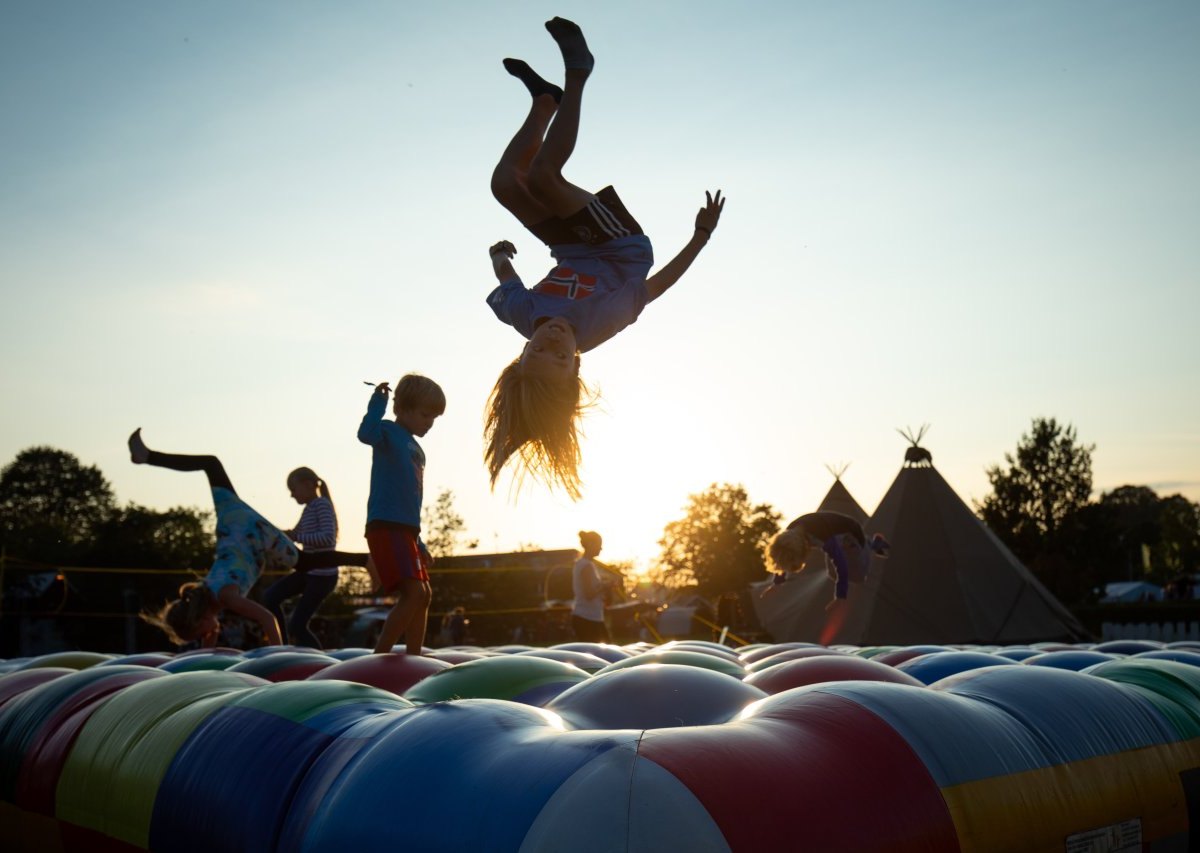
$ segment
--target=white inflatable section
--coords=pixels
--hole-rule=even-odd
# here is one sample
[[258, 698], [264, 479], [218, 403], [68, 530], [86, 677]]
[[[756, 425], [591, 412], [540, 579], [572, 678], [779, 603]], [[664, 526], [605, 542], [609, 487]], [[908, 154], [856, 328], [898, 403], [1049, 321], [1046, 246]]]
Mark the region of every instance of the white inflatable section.
[[730, 853], [730, 848], [708, 812], [685, 786], [660, 766], [637, 756], [635, 744], [610, 749], [567, 779], [541, 810], [520, 847], [520, 853], [557, 853], [568, 848], [574, 853], [660, 853], [665, 850], [685, 850], [691, 853]]

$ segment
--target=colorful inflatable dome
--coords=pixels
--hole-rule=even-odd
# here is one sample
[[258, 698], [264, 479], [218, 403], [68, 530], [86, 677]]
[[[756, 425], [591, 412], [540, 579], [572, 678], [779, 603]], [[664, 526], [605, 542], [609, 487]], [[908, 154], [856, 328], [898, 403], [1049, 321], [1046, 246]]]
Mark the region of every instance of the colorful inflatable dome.
[[[249, 655], [181, 655], [170, 659], [79, 655], [28, 659], [0, 675], [0, 849], [7, 851], [329, 851], [394, 849], [476, 851], [866, 851], [1187, 850], [1200, 844], [1189, 817], [1200, 812], [1200, 671], [1189, 649], [1033, 647], [1028, 666], [991, 650], [878, 647], [787, 654], [816, 646], [760, 646], [739, 656], [701, 645], [626, 649], [579, 644], [541, 657], [528, 649], [483, 650], [461, 663], [403, 654], [330, 656], [284, 647]], [[589, 672], [560, 658], [574, 655], [629, 664]]]

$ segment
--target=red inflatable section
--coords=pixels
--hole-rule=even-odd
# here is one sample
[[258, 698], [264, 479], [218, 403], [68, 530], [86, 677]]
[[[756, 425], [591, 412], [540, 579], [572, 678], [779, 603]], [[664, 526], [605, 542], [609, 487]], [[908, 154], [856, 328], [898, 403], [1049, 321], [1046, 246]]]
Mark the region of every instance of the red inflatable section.
[[[761, 701], [754, 718], [717, 727], [646, 731], [638, 755], [661, 765], [690, 789], [715, 821], [733, 850], [792, 850], [802, 838], [804, 849], [928, 853], [960, 851], [956, 831], [938, 786], [904, 739], [875, 714], [847, 698], [813, 691], [793, 691]], [[750, 779], [770, 780], [768, 786], [748, 784]]]
[[309, 681], [330, 680], [344, 680], [379, 688], [401, 695], [424, 678], [451, 667], [452, 663], [423, 656], [412, 656], [402, 653], [382, 653], [362, 656], [332, 665], [309, 677]]

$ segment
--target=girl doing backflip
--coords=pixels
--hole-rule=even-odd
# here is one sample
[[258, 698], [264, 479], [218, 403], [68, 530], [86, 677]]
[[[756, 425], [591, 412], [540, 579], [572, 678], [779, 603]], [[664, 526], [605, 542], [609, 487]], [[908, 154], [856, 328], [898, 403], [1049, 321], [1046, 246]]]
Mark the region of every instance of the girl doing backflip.
[[516, 456], [519, 481], [524, 472], [563, 488], [574, 499], [580, 498], [578, 421], [590, 397], [579, 375], [580, 353], [591, 350], [634, 322], [646, 304], [659, 297], [683, 275], [709, 240], [718, 223], [725, 202], [720, 192], [706, 194], [706, 205], [698, 212], [692, 237], [675, 258], [650, 277], [653, 255], [650, 241], [610, 185], [595, 194], [568, 182], [561, 172], [576, 146], [583, 90], [595, 63], [582, 32], [573, 22], [557, 17], [544, 24], [562, 52], [566, 81], [562, 89], [540, 77], [522, 60], [504, 59], [505, 69], [524, 83], [533, 98], [530, 111], [495, 168], [490, 186], [496, 199], [549, 248], [557, 266], [537, 285], [527, 289], [511, 264], [517, 248], [506, 240], [491, 246], [490, 253], [498, 283], [487, 301], [499, 320], [514, 327], [527, 341], [517, 358], [504, 368], [490, 395], [485, 416], [485, 461], [493, 487], [506, 462]]

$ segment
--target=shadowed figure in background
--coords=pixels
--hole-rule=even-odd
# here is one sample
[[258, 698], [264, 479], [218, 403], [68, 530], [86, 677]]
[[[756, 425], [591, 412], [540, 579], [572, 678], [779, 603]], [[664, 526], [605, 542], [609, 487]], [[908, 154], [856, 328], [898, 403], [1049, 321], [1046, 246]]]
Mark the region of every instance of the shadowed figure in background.
[[494, 197], [549, 249], [557, 265], [537, 284], [527, 289], [510, 262], [518, 250], [507, 239], [494, 244], [489, 252], [499, 284], [486, 299], [498, 319], [516, 329], [527, 341], [517, 358], [504, 368], [489, 397], [485, 417], [485, 460], [493, 487], [506, 462], [515, 457], [518, 487], [525, 473], [564, 489], [572, 499], [580, 498], [578, 423], [592, 396], [579, 374], [580, 353], [591, 350], [634, 322], [646, 304], [658, 298], [684, 274], [710, 239], [725, 204], [720, 192], [706, 194], [706, 203], [696, 216], [693, 234], [680, 252], [654, 275], [648, 275], [653, 262], [651, 242], [610, 185], [594, 194], [567, 181], [562, 172], [576, 145], [584, 87], [595, 62], [578, 25], [558, 17], [544, 25], [561, 49], [565, 67], [564, 89], [546, 81], [521, 60], [504, 59], [505, 69], [524, 83], [532, 97], [531, 109], [494, 170], [491, 187]]
[[583, 552], [573, 566], [572, 584], [573, 588], [572, 625], [577, 642], [609, 643], [609, 635], [604, 618], [606, 592], [612, 581], [601, 580], [594, 561], [602, 549], [602, 538], [599, 533], [592, 531], [580, 531], [578, 535]]

